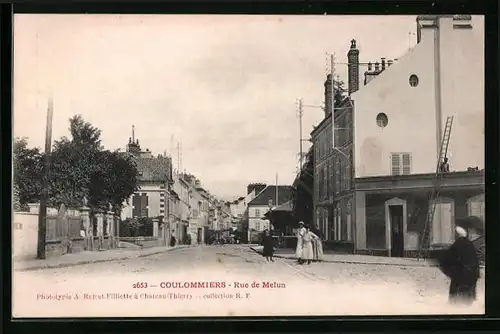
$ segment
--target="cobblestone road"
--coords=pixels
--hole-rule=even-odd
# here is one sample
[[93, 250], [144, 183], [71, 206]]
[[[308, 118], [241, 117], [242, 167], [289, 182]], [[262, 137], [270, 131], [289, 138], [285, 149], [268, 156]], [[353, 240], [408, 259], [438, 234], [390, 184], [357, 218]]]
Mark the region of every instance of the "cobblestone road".
[[[288, 259], [278, 259], [272, 264], [245, 246], [221, 246], [204, 246], [180, 249], [151, 256], [120, 261], [82, 265], [64, 268], [22, 272], [14, 272], [13, 283], [14, 315], [21, 316], [147, 316], [306, 315], [370, 315], [459, 314], [484, 314], [484, 283], [480, 280], [478, 301], [470, 308], [456, 308], [447, 304], [448, 280], [435, 268], [426, 268], [330, 263], [316, 263], [300, 266]], [[189, 284], [199, 282], [225, 282], [227, 287], [197, 288]], [[262, 288], [264, 282], [270, 283], [275, 288]], [[133, 287], [141, 284], [147, 283], [147, 288]], [[190, 286], [174, 288], [175, 284]], [[252, 283], [258, 283], [259, 287], [252, 287]]]

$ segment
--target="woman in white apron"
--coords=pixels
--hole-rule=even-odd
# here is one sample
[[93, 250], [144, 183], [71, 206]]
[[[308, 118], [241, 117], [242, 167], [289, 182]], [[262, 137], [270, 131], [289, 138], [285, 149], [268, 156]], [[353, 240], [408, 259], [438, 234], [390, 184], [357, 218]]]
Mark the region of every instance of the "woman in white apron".
[[309, 230], [306, 226], [306, 230], [302, 238], [303, 243], [302, 250], [302, 259], [308, 263], [309, 265], [314, 258], [313, 240], [316, 235], [309, 231]]
[[304, 224], [301, 220], [301, 222], [299, 222], [299, 228], [297, 232], [297, 238], [296, 255], [299, 264], [303, 264], [303, 236], [305, 235], [306, 231], [305, 226], [304, 228]]

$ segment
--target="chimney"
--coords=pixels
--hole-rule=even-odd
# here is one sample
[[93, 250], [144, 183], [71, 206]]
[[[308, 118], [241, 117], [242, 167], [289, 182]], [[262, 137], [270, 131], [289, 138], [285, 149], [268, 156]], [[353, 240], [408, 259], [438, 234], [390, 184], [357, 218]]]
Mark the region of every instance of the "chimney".
[[393, 63], [393, 61], [392, 60], [388, 60], [387, 62], [387, 66], [390, 67]]
[[372, 65], [373, 65], [370, 61], [368, 64], [368, 71], [372, 71]]
[[355, 92], [359, 89], [359, 51], [356, 47], [356, 41], [354, 38], [351, 42], [351, 46], [349, 51], [347, 55], [348, 59], [348, 91], [349, 95]]
[[332, 95], [333, 91], [332, 86], [333, 84], [332, 79], [332, 75], [328, 73], [326, 80], [324, 84], [325, 92], [325, 111], [324, 109], [325, 114], [325, 118], [329, 116], [332, 112], [333, 107], [332, 104]]
[[379, 62], [375, 62], [375, 72], [379, 72], [380, 69]]
[[381, 70], [384, 71], [386, 67], [386, 58], [381, 58], [381, 68], [382, 66]]

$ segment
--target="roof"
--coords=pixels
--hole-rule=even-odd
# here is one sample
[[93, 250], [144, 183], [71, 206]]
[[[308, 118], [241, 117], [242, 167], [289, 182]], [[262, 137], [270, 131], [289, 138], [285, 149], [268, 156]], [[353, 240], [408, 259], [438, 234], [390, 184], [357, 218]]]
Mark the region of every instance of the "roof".
[[292, 199], [293, 191], [293, 187], [288, 185], [281, 185], [277, 186], [273, 185], [268, 185], [267, 187], [258, 194], [257, 194], [255, 198], [251, 200], [248, 204], [248, 206], [269, 206], [269, 200], [273, 200], [273, 205], [276, 205], [275, 200], [276, 202], [276, 187], [278, 187], [278, 201], [277, 205], [281, 205], [284, 204]]
[[171, 179], [170, 178], [171, 162], [169, 158], [165, 157], [151, 157], [145, 158], [137, 157], [135, 160], [137, 165], [137, 169], [139, 173], [139, 181], [148, 181], [165, 182]]

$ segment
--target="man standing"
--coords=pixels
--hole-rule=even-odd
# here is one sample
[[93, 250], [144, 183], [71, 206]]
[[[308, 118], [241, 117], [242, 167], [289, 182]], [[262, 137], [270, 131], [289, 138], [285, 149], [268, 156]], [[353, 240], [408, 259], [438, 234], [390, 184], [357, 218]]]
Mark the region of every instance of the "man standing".
[[477, 282], [480, 276], [480, 267], [478, 255], [475, 247], [471, 240], [469, 240], [467, 231], [464, 227], [457, 225], [455, 230], [457, 237], [455, 241], [439, 260], [439, 264], [441, 269], [450, 279], [449, 299], [451, 303], [469, 305], [476, 299], [476, 290]]

